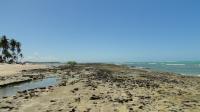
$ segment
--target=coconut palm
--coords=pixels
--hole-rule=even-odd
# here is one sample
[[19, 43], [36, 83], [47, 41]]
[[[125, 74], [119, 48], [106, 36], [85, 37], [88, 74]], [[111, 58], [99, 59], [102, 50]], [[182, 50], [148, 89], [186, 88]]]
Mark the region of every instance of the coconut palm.
[[16, 52], [15, 54], [16, 45], [17, 41], [15, 39], [11, 39], [10, 42], [10, 49], [12, 52], [12, 56], [14, 61], [16, 58]]
[[[1, 53], [2, 47], [2, 40], [1, 42], [2, 38], [0, 38], [0, 54]], [[3, 61], [3, 59], [2, 54], [1, 54], [0, 55], [0, 63], [4, 62]]]
[[0, 50], [2, 47], [2, 38], [0, 38]]
[[12, 55], [8, 50], [4, 49], [2, 53], [4, 56], [3, 58], [5, 62], [8, 62], [12, 57]]
[[[2, 38], [0, 38], [0, 53], [2, 49]], [[2, 58], [2, 54], [0, 54], [0, 58]], [[2, 60], [0, 59], [0, 60]]]
[[9, 50], [8, 52], [9, 48], [9, 43], [7, 38], [4, 34], [4, 37], [3, 35], [1, 39], [2, 53], [2, 57], [4, 60], [5, 62], [10, 55], [8, 55], [9, 53], [8, 54]]
[[3, 50], [8, 50], [9, 48], [9, 42], [6, 36], [5, 35], [3, 36], [2, 37], [1, 41], [2, 47]]
[[22, 58], [23, 58], [23, 56], [21, 52], [21, 43], [16, 41], [15, 39], [10, 39], [12, 40], [7, 39], [7, 38], [5, 35], [1, 37], [0, 40], [0, 53], [1, 51], [0, 58], [0, 62], [7, 62], [11, 63], [16, 62], [18, 61], [19, 57]]
[[15, 39], [11, 39], [10, 42], [10, 49], [13, 53], [14, 55], [16, 46], [17, 41]]
[[21, 52], [21, 43], [20, 42], [16, 42], [17, 54], [20, 54]]
[[22, 58], [23, 56], [21, 53], [21, 43], [20, 42], [16, 42], [17, 55], [17, 61], [19, 56]]

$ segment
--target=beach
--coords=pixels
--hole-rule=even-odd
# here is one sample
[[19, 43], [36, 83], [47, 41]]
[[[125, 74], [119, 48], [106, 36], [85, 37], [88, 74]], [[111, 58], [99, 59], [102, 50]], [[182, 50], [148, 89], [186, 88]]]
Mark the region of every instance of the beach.
[[25, 65], [17, 64], [0, 64], [0, 76], [7, 76], [17, 74], [21, 72], [23, 70], [37, 69], [42, 68], [47, 68], [47, 66], [46, 65], [38, 64], [23, 64]]
[[[20, 77], [26, 77], [32, 80], [27, 80], [29, 81], [48, 78], [49, 77], [59, 77], [60, 79], [57, 84], [45, 87], [40, 87], [28, 90], [18, 91], [17, 94], [0, 98], [0, 111], [3, 112], [198, 112], [200, 109], [200, 78], [198, 77], [177, 75], [173, 73], [165, 72], [157, 72], [149, 70], [144, 69], [132, 68], [126, 66], [109, 64], [79, 64], [74, 67], [67, 66], [63, 66], [52, 68], [39, 67], [32, 70], [26, 66], [26, 72], [21, 68], [24, 72], [17, 71]], [[0, 89], [4, 88], [3, 83]]]

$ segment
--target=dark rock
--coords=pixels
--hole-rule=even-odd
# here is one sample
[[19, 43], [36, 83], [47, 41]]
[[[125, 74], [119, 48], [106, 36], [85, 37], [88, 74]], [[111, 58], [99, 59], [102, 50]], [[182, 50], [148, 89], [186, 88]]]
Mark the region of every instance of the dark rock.
[[5, 99], [9, 97], [5, 96], [2, 98]]
[[75, 89], [71, 90], [72, 93], [74, 93], [80, 89], [77, 88], [73, 88]]
[[50, 102], [56, 102], [56, 100], [50, 100]]
[[80, 102], [81, 98], [80, 100], [80, 97], [76, 98], [75, 97], [75, 102]]
[[76, 109], [74, 108], [73, 107], [71, 111], [68, 112], [76, 112]]
[[78, 88], [74, 88], [75, 91], [78, 91], [80, 89]]
[[11, 110], [16, 107], [13, 106], [11, 105], [6, 104], [8, 105], [4, 105], [0, 106], [0, 108], [4, 109], [8, 109]]
[[97, 100], [101, 99], [101, 97], [96, 95], [92, 95], [90, 98], [90, 100]]
[[131, 101], [133, 101], [132, 98], [124, 97], [120, 97], [116, 98], [113, 100], [119, 103], [123, 103]]
[[143, 106], [140, 106], [137, 108], [142, 109], [143, 109]]
[[24, 99], [29, 99], [29, 96], [25, 95], [27, 96], [24, 96]]

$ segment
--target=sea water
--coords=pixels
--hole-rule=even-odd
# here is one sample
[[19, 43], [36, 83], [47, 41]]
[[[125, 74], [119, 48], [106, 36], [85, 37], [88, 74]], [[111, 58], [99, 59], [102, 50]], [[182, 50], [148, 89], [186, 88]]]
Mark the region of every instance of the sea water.
[[175, 62], [132, 62], [122, 63], [128, 65], [128, 66], [132, 66], [133, 68], [133, 66], [142, 68], [146, 68], [156, 71], [173, 72], [179, 74], [185, 75], [200, 76], [200, 61], [179, 61]]
[[13, 84], [3, 87], [0, 88], [0, 98], [6, 96], [10, 96], [17, 95], [15, 94], [19, 91], [23, 91], [25, 90], [38, 88], [43, 87], [53, 86], [61, 82], [61, 80], [57, 77], [48, 77], [48, 78], [36, 80], [31, 81], [27, 82], [20, 83], [18, 84]]

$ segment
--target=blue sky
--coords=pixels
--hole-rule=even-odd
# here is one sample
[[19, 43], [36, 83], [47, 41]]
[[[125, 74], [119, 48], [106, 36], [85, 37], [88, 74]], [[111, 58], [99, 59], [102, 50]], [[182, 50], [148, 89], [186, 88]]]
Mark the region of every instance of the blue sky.
[[163, 61], [186, 60], [200, 60], [200, 1], [198, 0], [0, 0], [0, 35], [4, 34], [11, 38], [14, 38], [20, 41], [23, 45], [23, 52], [26, 60], [39, 61], [62, 61], [75, 60], [85, 62], [110, 62], [115, 61], [119, 62], [128, 61]]

